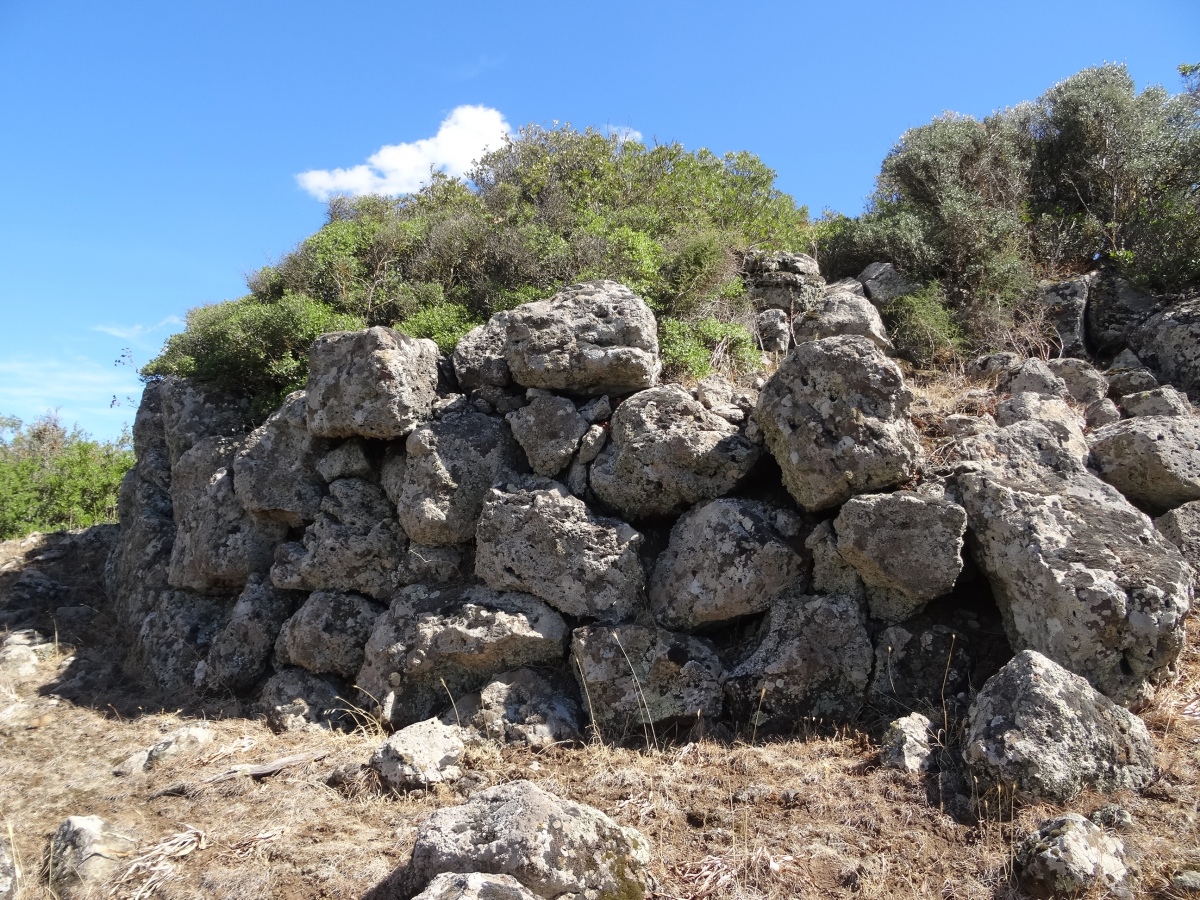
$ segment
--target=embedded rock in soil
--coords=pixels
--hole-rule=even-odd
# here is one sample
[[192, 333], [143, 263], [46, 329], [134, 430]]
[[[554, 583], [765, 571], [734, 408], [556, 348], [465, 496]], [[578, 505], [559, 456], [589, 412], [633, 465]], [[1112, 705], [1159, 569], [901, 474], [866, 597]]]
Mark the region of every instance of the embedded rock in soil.
[[1024, 839], [1017, 851], [1015, 865], [1018, 884], [1030, 897], [1040, 900], [1054, 900], [1077, 897], [1097, 887], [1109, 891], [1120, 888], [1126, 877], [1123, 842], [1080, 815], [1069, 813], [1064, 816], [1043, 821], [1035, 832]]
[[502, 319], [494, 318], [487, 323], [476, 327], [460, 339], [451, 357], [455, 373], [460, 389], [468, 394], [485, 385], [504, 388], [511, 383], [511, 376], [504, 355], [505, 334]]
[[196, 686], [237, 692], [249, 688], [265, 673], [272, 648], [284, 624], [304, 599], [302, 593], [279, 590], [261, 576], [252, 576], [239, 597], [227, 622], [214, 639], [204, 662], [196, 667]]
[[537, 896], [526, 890], [516, 879], [506, 875], [496, 875], [473, 872], [469, 873], [443, 873], [434, 878], [425, 889], [412, 900], [537, 900]]
[[654, 386], [661, 370], [655, 317], [644, 301], [618, 282], [605, 279], [566, 287], [548, 300], [525, 304], [499, 314], [493, 319], [504, 332], [504, 356], [514, 381], [521, 386], [563, 391], [580, 395], [623, 394]]
[[326, 486], [316, 467], [328, 443], [312, 437], [307, 430], [305, 418], [306, 400], [304, 391], [290, 394], [280, 408], [267, 418], [266, 422], [248, 436], [233, 461], [234, 484], [237, 497], [245, 509], [257, 516], [277, 520], [291, 527], [297, 527], [316, 518]]
[[1085, 789], [1107, 792], [1142, 789], [1154, 778], [1154, 750], [1148, 730], [1137, 716], [1107, 699], [1081, 677], [1070, 672], [1033, 650], [1024, 650], [986, 682], [969, 710], [963, 755], [972, 772], [987, 786], [1002, 785], [1016, 790], [1018, 798], [1031, 802], [1066, 802]]
[[265, 573], [270, 567], [274, 547], [287, 536], [286, 524], [258, 519], [248, 513], [237, 498], [232, 463], [240, 445], [229, 438], [210, 437], [203, 439], [182, 455], [172, 470], [171, 493], [176, 533], [172, 551], [168, 580], [171, 586], [203, 593], [224, 594], [240, 592], [252, 574]]
[[775, 593], [786, 587], [806, 588], [810, 569], [804, 558], [789, 545], [787, 538], [796, 536], [802, 524], [797, 515], [748, 500], [720, 499], [695, 507], [679, 519], [672, 529], [668, 547], [658, 558], [649, 584], [649, 598], [656, 621], [668, 629], [691, 631], [742, 616], [765, 612]]
[[806, 717], [836, 721], [852, 718], [864, 704], [872, 667], [873, 653], [861, 603], [841, 596], [806, 596], [797, 590], [780, 595], [766, 616], [756, 646], [748, 656], [728, 672], [725, 689], [730, 712], [735, 721], [754, 724], [762, 732], [786, 732]]
[[366, 705], [378, 707], [385, 721], [399, 728], [443, 711], [450, 699], [479, 690], [498, 674], [525, 666], [552, 665], [562, 660], [569, 631], [561, 617], [540, 600], [527, 594], [498, 592], [481, 585], [436, 590], [417, 585], [401, 591], [386, 613], [378, 617], [365, 649], [365, 660], [356, 680]]
[[1191, 573], [1179, 552], [1155, 531], [1150, 520], [1110, 486], [1095, 477], [1041, 423], [1020, 423], [960, 443], [963, 460], [956, 478], [962, 505], [966, 509], [974, 559], [990, 582], [1013, 650], [1034, 649], [1087, 679], [1103, 693], [1123, 704], [1138, 704], [1149, 697], [1155, 684], [1175, 661], [1183, 645], [1183, 620], [1192, 600]]
[[584, 743], [580, 704], [575, 700], [576, 690], [570, 679], [559, 674], [524, 668], [499, 675], [477, 693], [457, 699], [453, 707], [440, 716], [443, 723], [460, 725], [475, 738], [542, 749], [555, 745]]
[[540, 392], [531, 398], [530, 404], [506, 416], [514, 437], [524, 450], [534, 472], [545, 477], [554, 477], [567, 466], [588, 429], [588, 424], [577, 411], [574, 403], [566, 398]]
[[301, 543], [282, 544], [276, 552], [270, 580], [279, 588], [305, 590], [358, 591], [379, 600], [388, 600], [394, 593], [401, 568], [407, 554], [408, 542], [382, 489], [377, 484], [356, 478], [344, 478], [332, 483], [315, 522], [307, 528]]
[[679, 385], [665, 385], [632, 395], [616, 410], [610, 424], [610, 441], [592, 465], [590, 475], [591, 488], [602, 502], [628, 519], [676, 514], [690, 505], [728, 493], [751, 470], [761, 452], [731, 422], [709, 410]]
[[1134, 503], [1158, 510], [1167, 510], [1200, 498], [1200, 418], [1173, 416], [1149, 416], [1125, 421], [1099, 429], [1090, 436], [1092, 457], [1101, 477]]
[[283, 626], [275, 643], [275, 652], [280, 664], [296, 666], [317, 674], [325, 673], [351, 677], [362, 667], [364, 647], [373, 630], [375, 621], [383, 612], [383, 607], [358, 594], [317, 591], [310, 595], [299, 609]]
[[848, 292], [828, 293], [812, 307], [800, 312], [792, 321], [792, 333], [796, 344], [839, 335], [857, 335], [870, 339], [883, 353], [891, 355], [895, 349], [889, 338], [878, 309], [867, 299]]
[[1130, 342], [1140, 357], [1155, 368], [1163, 379], [1194, 396], [1200, 394], [1200, 299], [1193, 298], [1172, 306], [1149, 318], [1134, 334]]
[[101, 883], [115, 875], [136, 852], [139, 844], [138, 838], [98, 816], [70, 816], [62, 822], [51, 837], [47, 866], [50, 887], [55, 896], [65, 898], [94, 896], [101, 887]]
[[919, 436], [906, 415], [912, 399], [898, 367], [866, 338], [845, 335], [799, 345], [791, 351], [761, 391], [756, 419], [763, 431], [769, 449], [781, 467], [786, 488], [806, 510], [817, 511], [837, 507], [856, 494], [872, 492], [901, 483], [915, 474], [920, 456]]
[[463, 775], [460, 766], [465, 749], [460, 727], [432, 718], [408, 726], [396, 732], [374, 751], [369, 765], [377, 771], [385, 784], [397, 791], [426, 789], [435, 784], [456, 781]]
[[565, 614], [616, 623], [632, 614], [642, 592], [645, 577], [638, 554], [643, 536], [629, 525], [618, 520], [599, 517], [561, 485], [548, 479], [526, 478], [495, 487], [486, 501], [477, 531], [476, 573], [493, 589], [529, 592]]
[[307, 423], [309, 432], [316, 437], [341, 438], [356, 436], [391, 440], [406, 437], [416, 425], [430, 418], [438, 384], [438, 352], [436, 344], [427, 339], [417, 340], [390, 328], [375, 326], [362, 331], [328, 333], [318, 338], [309, 351], [309, 373], [307, 385]]
[[707, 641], [655, 627], [625, 625], [581, 627], [573, 632], [572, 655], [577, 664], [575, 673], [595, 724], [606, 740], [619, 742], [648, 735], [646, 729], [656, 731], [668, 725], [694, 722], [701, 718], [715, 720], [721, 717], [723, 707], [722, 686], [723, 669], [716, 653]]
[[520, 450], [505, 420], [468, 408], [417, 427], [405, 442], [406, 454], [390, 453], [383, 464], [383, 488], [396, 506], [400, 523], [410, 539], [429, 547], [463, 543], [473, 538], [485, 497], [498, 477], [519, 465]]
[[620, 826], [595, 808], [561, 799], [528, 781], [516, 781], [477, 792], [464, 804], [438, 810], [421, 824], [403, 880], [408, 893], [414, 893], [443, 872], [509, 874], [540, 898], [552, 900], [566, 896], [589, 898], [637, 898], [644, 894], [651, 855], [649, 842], [636, 829]]
[[962, 552], [967, 514], [959, 505], [948, 500], [925, 497], [906, 491], [890, 494], [863, 495], [850, 500], [843, 506], [833, 524], [840, 556], [855, 569], [865, 584], [871, 617], [891, 622], [903, 621], [920, 612], [928, 601], [950, 593], [963, 567]]
[[932, 767], [932, 742], [933, 738], [931, 722], [927, 717], [919, 713], [912, 713], [890, 723], [881, 741], [881, 761], [883, 766], [914, 774], [927, 771]]

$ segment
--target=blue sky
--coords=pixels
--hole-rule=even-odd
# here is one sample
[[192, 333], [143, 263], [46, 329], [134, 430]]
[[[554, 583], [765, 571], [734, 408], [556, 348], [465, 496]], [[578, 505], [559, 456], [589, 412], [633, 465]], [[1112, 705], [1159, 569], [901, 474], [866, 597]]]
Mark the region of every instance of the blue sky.
[[602, 4], [346, 2], [78, 2], [63, 0], [0, 0], [0, 271], [0, 413], [29, 420], [51, 408], [99, 437], [114, 437], [131, 417], [140, 386], [132, 367], [113, 365], [126, 347], [138, 366], [153, 357], [190, 307], [242, 295], [246, 273], [275, 260], [323, 223], [325, 189], [360, 186], [402, 189], [417, 163], [456, 166], [471, 138], [531, 122], [631, 128], [650, 141], [680, 141], [689, 149], [752, 150], [779, 173], [778, 185], [817, 212], [826, 207], [857, 214], [885, 152], [903, 132], [946, 110], [979, 115], [1028, 99], [1085, 66], [1124, 61], [1140, 86], [1157, 83], [1178, 91], [1177, 64], [1200, 61], [1200, 4], [1194, 0], [946, 2], [606, 2]]

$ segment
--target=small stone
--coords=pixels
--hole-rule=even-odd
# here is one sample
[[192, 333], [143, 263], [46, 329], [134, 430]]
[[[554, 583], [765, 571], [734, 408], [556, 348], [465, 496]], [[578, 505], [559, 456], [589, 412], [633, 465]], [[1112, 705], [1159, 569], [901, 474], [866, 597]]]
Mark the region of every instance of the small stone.
[[137, 838], [98, 816], [71, 816], [61, 823], [51, 838], [48, 864], [50, 887], [61, 897], [89, 896], [104, 881], [116, 873], [125, 860], [135, 853], [139, 843]]
[[374, 751], [370, 764], [388, 786], [397, 791], [426, 789], [435, 784], [456, 781], [462, 774], [459, 766], [465, 750], [460, 728], [433, 718], [406, 727], [398, 731]]
[[932, 765], [932, 732], [930, 719], [919, 713], [913, 713], [890, 723], [882, 739], [881, 761], [884, 766], [915, 774], [929, 770]]
[[1042, 823], [1036, 832], [1026, 838], [1017, 851], [1016, 863], [1018, 883], [1028, 894], [1041, 900], [1055, 900], [1075, 897], [1097, 886], [1111, 890], [1119, 887], [1126, 878], [1123, 843], [1078, 814], [1071, 813]]

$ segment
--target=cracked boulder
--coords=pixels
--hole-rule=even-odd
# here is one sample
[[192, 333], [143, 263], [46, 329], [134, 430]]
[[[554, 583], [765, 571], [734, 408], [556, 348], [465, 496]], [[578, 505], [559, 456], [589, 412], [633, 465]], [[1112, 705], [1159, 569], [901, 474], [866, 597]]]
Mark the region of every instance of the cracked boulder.
[[679, 385], [665, 385], [635, 394], [618, 407], [611, 420], [609, 442], [591, 466], [590, 487], [603, 503], [628, 519], [673, 515], [693, 504], [720, 496], [732, 490], [757, 462], [760, 450], [740, 432], [738, 426], [709, 410]]
[[853, 495], [881, 490], [904, 482], [915, 475], [921, 452], [918, 435], [907, 415], [913, 394], [904, 386], [901, 371], [868, 338], [845, 335], [799, 345], [791, 351], [761, 391], [756, 417], [770, 451], [782, 469], [785, 486], [800, 505], [811, 512], [838, 507]]

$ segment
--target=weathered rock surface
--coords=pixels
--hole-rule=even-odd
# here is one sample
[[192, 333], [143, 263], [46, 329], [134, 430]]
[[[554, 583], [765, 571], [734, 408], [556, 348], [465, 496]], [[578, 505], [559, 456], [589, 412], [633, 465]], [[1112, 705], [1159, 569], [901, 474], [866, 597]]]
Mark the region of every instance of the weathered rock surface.
[[265, 573], [270, 567], [274, 547], [286, 537], [287, 527], [284, 523], [257, 519], [248, 513], [237, 498], [232, 463], [239, 446], [233, 439], [210, 437], [201, 440], [184, 453], [172, 469], [171, 493], [176, 529], [168, 579], [171, 586], [203, 593], [226, 594], [240, 592], [252, 574]]
[[643, 391], [627, 399], [613, 415], [610, 426], [610, 440], [591, 467], [590, 486], [602, 502], [629, 519], [676, 514], [689, 505], [726, 494], [751, 470], [760, 452], [732, 423], [712, 412], [679, 385], [667, 385]]
[[257, 516], [274, 519], [294, 528], [316, 517], [326, 487], [316, 467], [326, 448], [326, 442], [312, 438], [306, 427], [306, 397], [303, 391], [291, 394], [277, 411], [267, 418], [266, 422], [248, 436], [233, 461], [235, 494], [244, 508]]
[[556, 673], [545, 673], [525, 668], [499, 675], [478, 693], [458, 699], [453, 708], [442, 715], [441, 720], [447, 724], [457, 724], [482, 739], [541, 748], [559, 744], [582, 744], [584, 740], [582, 724], [584, 720], [579, 706], [574, 697], [576, 690], [568, 679]]
[[970, 709], [963, 758], [983, 784], [1015, 786], [1018, 797], [1030, 801], [1066, 802], [1086, 788], [1104, 792], [1141, 789], [1154, 777], [1153, 745], [1142, 720], [1097, 692], [1085, 679], [1070, 672], [1033, 650], [1024, 650], [986, 682]]
[[844, 505], [833, 523], [839, 555], [856, 570], [866, 586], [871, 617], [891, 622], [903, 621], [918, 613], [928, 601], [950, 593], [963, 567], [962, 552], [967, 513], [959, 505], [948, 500], [921, 496], [907, 491], [854, 497]]
[[1193, 409], [1186, 395], [1168, 385], [1149, 390], [1125, 395], [1121, 399], [1121, 405], [1127, 415], [1131, 417], [1162, 416], [1193, 416]]
[[1118, 400], [1129, 394], [1145, 392], [1159, 387], [1159, 382], [1156, 376], [1148, 369], [1142, 366], [1134, 357], [1130, 365], [1119, 366], [1115, 363], [1103, 373], [1109, 387], [1108, 393], [1110, 398]]
[[877, 308], [865, 298], [848, 292], [826, 293], [823, 299], [810, 308], [799, 313], [792, 321], [792, 333], [796, 344], [839, 335], [858, 335], [870, 339], [883, 353], [892, 354], [894, 349]]
[[588, 429], [588, 424], [577, 411], [574, 403], [566, 398], [542, 393], [532, 397], [529, 405], [506, 416], [514, 437], [524, 450], [534, 472], [545, 477], [554, 477], [567, 466]]
[[438, 349], [431, 340], [417, 340], [390, 328], [375, 326], [362, 331], [323, 334], [313, 345], [309, 353], [309, 374], [307, 386], [307, 423], [309, 432], [316, 437], [339, 438], [358, 436], [371, 438], [394, 439], [406, 437], [417, 424], [430, 418], [438, 384]]
[[342, 478], [357, 478], [369, 480], [376, 480], [376, 472], [366, 453], [362, 438], [351, 438], [341, 442], [321, 457], [316, 466], [318, 472], [328, 484]]
[[1047, 363], [1039, 359], [1028, 359], [1001, 377], [999, 388], [1013, 395], [1024, 393], [1031, 393], [1046, 397], [1061, 398], [1067, 394], [1066, 382], [1056, 374]]
[[1121, 421], [1121, 412], [1111, 399], [1105, 398], [1088, 406], [1085, 416], [1087, 427], [1094, 429], [1101, 428], [1107, 425]]
[[136, 852], [139, 842], [136, 836], [98, 816], [70, 816], [62, 822], [51, 837], [48, 864], [50, 886], [58, 897], [81, 897], [93, 895], [104, 880], [116, 874], [126, 860]]
[[272, 648], [284, 624], [304, 599], [304, 594], [276, 589], [267, 579], [253, 575], [240, 595], [226, 623], [214, 638], [205, 661], [196, 667], [196, 686], [238, 692], [250, 687], [265, 673]]
[[1122, 703], [1137, 704], [1148, 697], [1161, 674], [1175, 661], [1182, 645], [1182, 620], [1191, 603], [1190, 573], [1180, 554], [1154, 530], [1148, 518], [1128, 503], [1118, 492], [1095, 477], [1041, 423], [1021, 423], [960, 443], [961, 456], [971, 461], [956, 478], [966, 512], [975, 560], [989, 579], [1014, 650], [1034, 649], [1086, 678], [1102, 692]]
[[15, 900], [17, 893], [17, 886], [21, 873], [11, 850], [5, 838], [0, 838], [0, 900]]
[[362, 479], [344, 478], [332, 483], [315, 522], [307, 528], [301, 543], [286, 543], [277, 548], [271, 574], [272, 583], [283, 589], [359, 592], [379, 600], [388, 600], [396, 590], [398, 574], [407, 554], [408, 542], [396, 519], [394, 510], [380, 486]]
[[1017, 850], [1015, 865], [1018, 884], [1031, 897], [1046, 900], [1077, 897], [1095, 888], [1112, 889], [1120, 887], [1126, 878], [1123, 843], [1080, 815], [1070, 812], [1064, 816], [1042, 822], [1037, 831], [1025, 838]]
[[606, 740], [621, 741], [635, 737], [652, 737], [651, 732], [668, 725], [720, 717], [723, 708], [722, 683], [723, 669], [715, 651], [706, 641], [654, 627], [623, 625], [614, 627], [598, 626], [575, 629], [571, 650], [577, 665], [575, 672], [594, 721]]
[[268, 724], [275, 732], [322, 731], [339, 729], [349, 723], [349, 701], [340, 694], [338, 685], [328, 678], [296, 668], [284, 668], [268, 679], [259, 696], [258, 705], [265, 715]]
[[913, 713], [891, 722], [884, 734], [881, 744], [881, 761], [883, 766], [914, 774], [927, 771], [932, 767], [932, 723], [927, 717], [919, 713]]
[[[157, 398], [164, 443], [170, 467], [175, 467], [184, 453], [202, 440], [211, 437], [231, 437], [248, 431], [250, 416], [245, 402], [219, 391], [207, 389], [197, 383], [173, 376], [167, 376], [158, 383]], [[140, 459], [143, 452], [134, 445]]]
[[1198, 579], [1200, 576], [1200, 501], [1192, 501], [1174, 509], [1155, 520], [1156, 529], [1169, 541], [1180, 550], [1184, 557], [1192, 567]]
[[358, 594], [317, 591], [309, 596], [297, 611], [283, 626], [275, 643], [275, 652], [280, 664], [296, 666], [317, 674], [332, 674], [348, 677], [355, 675], [363, 665], [364, 647], [373, 630], [375, 621], [384, 611], [382, 606]]
[[756, 415], [769, 448], [782, 470], [786, 488], [805, 509], [816, 511], [838, 507], [853, 495], [875, 491], [901, 483], [914, 475], [920, 454], [919, 440], [907, 414], [912, 398], [898, 367], [866, 338], [845, 335], [799, 345], [792, 350], [762, 390]]
[[496, 478], [519, 465], [520, 450], [505, 420], [468, 408], [415, 428], [405, 443], [406, 454], [389, 454], [383, 466], [383, 486], [396, 506], [400, 523], [409, 537], [420, 544], [431, 547], [462, 543], [473, 538], [485, 498]]
[[1045, 364], [1054, 375], [1063, 381], [1068, 396], [1076, 402], [1086, 406], [1105, 398], [1108, 392], [1108, 384], [1102, 373], [1084, 359], [1072, 358], [1050, 359]]
[[1089, 446], [1083, 431], [1085, 423], [1062, 399], [1024, 391], [998, 403], [995, 417], [998, 424], [1004, 427], [1020, 422], [1040, 422], [1056, 435], [1064, 447], [1073, 455], [1086, 463], [1089, 453]]
[[481, 690], [495, 675], [517, 668], [558, 663], [563, 657], [569, 630], [560, 616], [540, 600], [527, 594], [498, 592], [479, 585], [438, 590], [416, 585], [403, 590], [376, 623], [365, 649], [365, 660], [356, 680], [368, 706], [377, 706], [389, 723], [399, 728], [443, 711], [450, 698]]
[[465, 874], [459, 873], [443, 873], [435, 877], [424, 890], [412, 900], [537, 900], [537, 895], [530, 893], [514, 878], [508, 875], [496, 875], [474, 872]]
[[528, 478], [495, 487], [484, 505], [477, 532], [476, 574], [495, 590], [524, 591], [541, 598], [556, 609], [573, 616], [617, 622], [631, 615], [641, 595], [645, 576], [637, 551], [644, 537], [625, 522], [595, 516], [582, 501], [568, 493], [564, 486], [546, 479]]
[[947, 435], [956, 438], [968, 437], [994, 430], [998, 427], [994, 417], [989, 414], [978, 416], [963, 414], [953, 414], [945, 417], [942, 424], [943, 429]]
[[875, 639], [875, 665], [870, 694], [872, 705], [890, 711], [914, 709], [936, 712], [944, 709], [953, 712], [965, 712], [973, 660], [964, 637], [945, 625], [918, 622], [894, 625], [880, 632]]
[[811, 553], [813, 562], [811, 588], [812, 593], [834, 595], [862, 601], [866, 600], [866, 588], [856, 570], [842, 557], [837, 548], [837, 538], [834, 533], [832, 520], [826, 520], [815, 527], [805, 540], [805, 548]]
[[442, 872], [509, 874], [537, 896], [549, 900], [568, 897], [593, 898], [636, 898], [645, 891], [645, 869], [650, 860], [650, 843], [636, 830], [618, 825], [597, 809], [561, 799], [527, 781], [515, 781], [473, 794], [466, 804], [438, 810], [421, 824], [404, 879], [410, 892], [425, 885]]
[[821, 300], [825, 285], [816, 260], [804, 254], [779, 251], [751, 251], [744, 257], [743, 266], [749, 296], [759, 310], [771, 308], [786, 310], [793, 314]]
[[668, 548], [659, 556], [650, 580], [649, 598], [656, 621], [667, 628], [686, 632], [766, 610], [774, 594], [786, 587], [806, 588], [810, 568], [804, 559], [786, 540], [797, 535], [801, 524], [797, 515], [747, 500], [720, 499], [698, 506], [682, 516], [672, 529]]
[[759, 313], [756, 317], [756, 327], [761, 349], [767, 352], [778, 353], [785, 353], [791, 344], [791, 329], [787, 312], [781, 309], [769, 308]]
[[586, 395], [623, 394], [653, 386], [662, 368], [658, 356], [657, 325], [653, 314], [644, 301], [621, 284], [609, 280], [589, 282], [565, 288], [548, 300], [526, 304], [498, 315], [504, 331], [504, 356], [514, 381], [519, 385]]
[[1194, 298], [1174, 305], [1152, 316], [1135, 331], [1130, 342], [1140, 357], [1155, 368], [1163, 379], [1194, 396], [1200, 394], [1200, 300]]
[[223, 622], [226, 612], [224, 598], [214, 598], [183, 591], [173, 591], [168, 589], [154, 593], [152, 609], [141, 620], [136, 643], [138, 666], [148, 679], [167, 690], [177, 690], [192, 686], [196, 667], [204, 659]]
[[466, 749], [459, 726], [445, 724], [435, 717], [408, 726], [396, 732], [374, 751], [369, 765], [377, 771], [385, 784], [397, 791], [424, 790], [434, 784], [457, 781], [462, 775], [460, 763]]
[[857, 280], [863, 285], [866, 295], [876, 307], [882, 308], [898, 297], [911, 293], [920, 288], [919, 284], [906, 278], [898, 272], [891, 263], [876, 262], [869, 265], [860, 273]]
[[1090, 273], [1079, 278], [1058, 283], [1044, 282], [1040, 285], [1041, 293], [1040, 300], [1055, 328], [1063, 357], [1087, 359], [1086, 334], [1086, 307], [1091, 286], [1097, 277], [1097, 273]]
[[1159, 301], [1116, 275], [1097, 278], [1091, 285], [1087, 303], [1086, 318], [1088, 342], [1097, 355], [1106, 356], [1122, 351], [1137, 328], [1159, 310]]
[[451, 357], [459, 386], [462, 391], [470, 393], [485, 385], [504, 388], [511, 383], [511, 376], [504, 355], [505, 332], [502, 319], [494, 318], [486, 324], [478, 326], [460, 339]]
[[838, 720], [853, 717], [864, 704], [872, 667], [873, 653], [860, 602], [840, 596], [807, 596], [798, 591], [782, 595], [767, 614], [756, 648], [727, 674], [726, 695], [731, 715], [738, 721], [756, 723], [760, 731], [786, 731], [804, 717]]
[[1172, 416], [1148, 416], [1117, 423], [1097, 430], [1091, 434], [1092, 459], [1102, 478], [1133, 502], [1158, 510], [1167, 510], [1200, 498], [1200, 418]]

